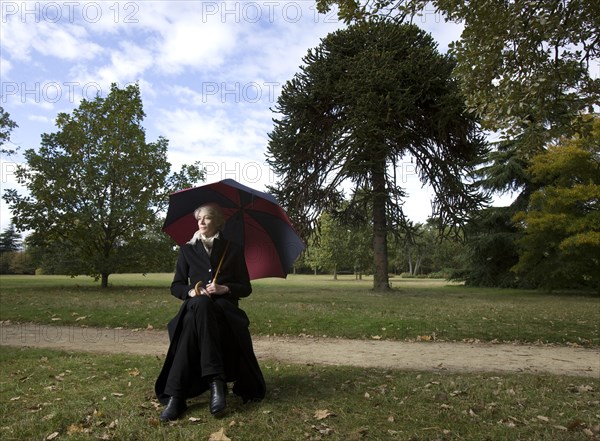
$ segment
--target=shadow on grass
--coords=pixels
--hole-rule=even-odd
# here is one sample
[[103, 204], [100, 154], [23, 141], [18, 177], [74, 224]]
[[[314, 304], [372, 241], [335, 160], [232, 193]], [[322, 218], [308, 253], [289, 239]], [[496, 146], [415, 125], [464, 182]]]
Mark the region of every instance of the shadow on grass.
[[[306, 365], [302, 366], [287, 365], [281, 370], [285, 373], [279, 373], [276, 365], [271, 366], [267, 365], [263, 370], [267, 386], [267, 393], [265, 399], [259, 402], [251, 402], [243, 403], [242, 399], [230, 393], [227, 398], [227, 409], [223, 417], [229, 417], [235, 414], [243, 414], [255, 412], [259, 409], [268, 412], [269, 407], [276, 406], [279, 410], [292, 409], [300, 403], [314, 403], [315, 407], [340, 400], [341, 391], [344, 394], [354, 391], [364, 394], [367, 382], [373, 380], [373, 370], [369, 371], [370, 379], [366, 378], [367, 373], [356, 375], [356, 369], [346, 369], [342, 367]], [[185, 415], [208, 413], [208, 409], [210, 394], [207, 392], [203, 394], [188, 400], [188, 410]]]

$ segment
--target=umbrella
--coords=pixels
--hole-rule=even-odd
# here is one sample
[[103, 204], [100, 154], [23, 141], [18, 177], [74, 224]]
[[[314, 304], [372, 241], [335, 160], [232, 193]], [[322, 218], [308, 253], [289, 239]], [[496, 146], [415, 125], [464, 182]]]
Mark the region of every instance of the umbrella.
[[218, 182], [183, 190], [170, 194], [168, 212], [162, 229], [180, 245], [189, 241], [198, 228], [193, 212], [198, 207], [206, 203], [217, 203], [223, 210], [226, 220], [223, 233], [226, 238], [244, 247], [246, 262], [251, 280], [268, 277], [286, 277], [298, 255], [304, 250], [304, 244], [294, 229], [286, 213], [273, 196], [241, 184], [232, 179], [226, 179]]

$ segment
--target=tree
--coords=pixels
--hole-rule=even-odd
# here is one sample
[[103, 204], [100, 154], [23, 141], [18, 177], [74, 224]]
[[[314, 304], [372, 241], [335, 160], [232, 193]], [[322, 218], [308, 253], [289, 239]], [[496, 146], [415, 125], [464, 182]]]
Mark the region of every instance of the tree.
[[548, 288], [557, 288], [579, 286], [594, 286], [600, 293], [600, 118], [594, 118], [594, 130], [586, 136], [578, 136], [564, 139], [532, 158], [531, 172], [533, 181], [539, 184], [540, 188], [532, 194], [527, 210], [517, 213], [515, 220], [521, 224], [525, 233], [518, 243], [522, 249], [515, 271], [520, 277], [530, 280], [537, 286]]
[[10, 137], [12, 130], [19, 126], [15, 122], [11, 120], [8, 112], [5, 112], [2, 106], [0, 106], [0, 153], [10, 155], [15, 153], [15, 149], [6, 149], [2, 147], [10, 141]]
[[14, 224], [11, 223], [0, 235], [0, 253], [15, 251], [21, 250], [21, 236], [16, 230]]
[[400, 200], [406, 195], [396, 180], [396, 166], [407, 154], [414, 158], [421, 180], [432, 185], [436, 195], [433, 205], [440, 227], [449, 225], [454, 228], [465, 220], [467, 213], [480, 206], [484, 199], [462, 178], [472, 170], [474, 160], [486, 151], [476, 121], [465, 113], [458, 86], [450, 74], [455, 66], [451, 58], [439, 54], [431, 37], [413, 25], [398, 25], [381, 19], [355, 24], [327, 36], [317, 48], [307, 52], [301, 71], [285, 84], [275, 109], [282, 115], [269, 135], [267, 161], [280, 179], [273, 191], [284, 204], [306, 237], [321, 212], [339, 206], [344, 197], [342, 185], [349, 182], [353, 187], [350, 209], [359, 201], [368, 200], [371, 218], [374, 265], [374, 290], [388, 290], [387, 233], [392, 228], [402, 228], [406, 221]]
[[381, 0], [360, 2], [356, 0], [316, 0], [319, 11], [326, 12], [336, 3], [339, 7], [339, 17], [348, 22], [365, 19], [373, 15], [392, 16], [399, 20], [411, 20], [417, 15], [441, 13], [447, 21], [458, 22], [464, 26], [460, 39], [450, 47], [457, 60], [456, 72], [467, 95], [469, 107], [481, 117], [485, 128], [501, 132], [509, 139], [521, 138], [538, 150], [550, 140], [576, 132], [583, 120], [576, 118], [583, 111], [590, 111], [600, 100], [600, 80], [594, 72], [600, 55], [600, 3], [595, 0], [513, 0], [493, 2], [477, 0]]
[[509, 207], [491, 207], [480, 211], [474, 215], [465, 228], [465, 234], [467, 238], [465, 245], [467, 249], [465, 267], [457, 269], [450, 274], [451, 279], [465, 281], [465, 285], [476, 286], [492, 286], [505, 288], [514, 287], [528, 287], [523, 283], [519, 283], [511, 269], [518, 261], [519, 256], [517, 241], [522, 235], [512, 218], [516, 212], [513, 206]]
[[[595, 112], [600, 98], [600, 79], [596, 73], [600, 54], [600, 3], [595, 0], [511, 0], [494, 2], [478, 0], [402, 0], [317, 0], [318, 10], [327, 11], [335, 4], [339, 5], [339, 16], [347, 22], [363, 20], [372, 15], [392, 16], [399, 21], [411, 20], [418, 15], [440, 13], [448, 21], [458, 22], [464, 26], [460, 39], [451, 45], [450, 51], [457, 59], [456, 74], [466, 95], [469, 109], [481, 118], [485, 128], [500, 134], [501, 138], [487, 157], [487, 166], [480, 170], [482, 188], [487, 191], [516, 192], [518, 196], [510, 207], [489, 210], [477, 216], [469, 229], [475, 236], [467, 236], [471, 250], [471, 274], [465, 273], [468, 283], [498, 283], [504, 286], [530, 285], [509, 270], [519, 258], [516, 242], [522, 234], [512, 220], [517, 212], [525, 210], [529, 203], [529, 197], [538, 190], [539, 182], [531, 182], [529, 170], [531, 158], [545, 151], [546, 147], [561, 137], [584, 136], [590, 121], [584, 114]], [[499, 227], [499, 231], [489, 230], [493, 226]]]
[[357, 279], [360, 278], [366, 267], [365, 262], [370, 256], [369, 244], [365, 240], [364, 228], [360, 225], [346, 223], [330, 212], [324, 212], [318, 219], [318, 238], [314, 238], [310, 243], [307, 260], [314, 270], [325, 269], [333, 272], [333, 276], [337, 281], [337, 275], [339, 270], [353, 271]]
[[11, 273], [10, 267], [14, 254], [21, 249], [21, 235], [17, 233], [13, 224], [11, 223], [0, 235], [0, 274], [4, 274]]
[[144, 113], [138, 85], [130, 85], [122, 89], [113, 84], [107, 96], [83, 101], [71, 114], [60, 113], [56, 119], [57, 133], [43, 134], [39, 152], [29, 148], [24, 154], [27, 166], [19, 167], [16, 173], [17, 181], [28, 189], [29, 195], [20, 195], [14, 190], [7, 190], [3, 196], [12, 210], [16, 227], [21, 230], [34, 230], [28, 239], [32, 246], [60, 248], [71, 263], [70, 273], [74, 275], [85, 273], [101, 280], [101, 287], [108, 287], [108, 276], [141, 260], [145, 251], [135, 246], [146, 236], [158, 213], [166, 207], [168, 193], [203, 179], [203, 172], [196, 166], [186, 166], [178, 173], [170, 174], [171, 167], [166, 157], [168, 141], [161, 137], [155, 142], [147, 143], [142, 125]]

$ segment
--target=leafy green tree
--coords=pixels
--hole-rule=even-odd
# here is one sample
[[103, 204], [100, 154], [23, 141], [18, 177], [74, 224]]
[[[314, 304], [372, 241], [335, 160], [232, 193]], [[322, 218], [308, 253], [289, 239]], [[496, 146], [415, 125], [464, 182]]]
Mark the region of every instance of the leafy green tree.
[[285, 205], [290, 214], [304, 230], [305, 238], [323, 210], [336, 209], [344, 199], [342, 183], [350, 183], [354, 187], [349, 209], [367, 198], [371, 212], [374, 290], [389, 290], [387, 248], [387, 233], [392, 228], [402, 228], [406, 223], [400, 200], [405, 196], [394, 171], [402, 158], [409, 155], [414, 158], [421, 180], [430, 184], [435, 190], [434, 212], [441, 226], [457, 227], [484, 199], [463, 177], [471, 171], [475, 161], [486, 149], [475, 120], [467, 115], [457, 82], [450, 76], [455, 64], [452, 59], [437, 52], [436, 45], [428, 34], [411, 25], [400, 25], [381, 20], [355, 24], [327, 36], [316, 49], [309, 50], [300, 72], [285, 84], [275, 109], [282, 115], [269, 135], [268, 162], [280, 179], [276, 188], [271, 189]]
[[423, 224], [419, 223], [414, 224], [410, 234], [403, 234], [391, 237], [389, 241], [391, 261], [394, 265], [394, 270], [397, 274], [404, 273], [415, 275], [431, 275], [448, 278], [456, 271], [464, 269], [468, 253], [462, 237], [440, 235], [432, 219]]
[[459, 237], [437, 238], [436, 239], [430, 259], [430, 265], [426, 268], [427, 274], [431, 275], [435, 273], [436, 277], [441, 277], [449, 279], [452, 272], [465, 269], [468, 256], [468, 250], [465, 245], [464, 236]]
[[11, 274], [34, 275], [36, 270], [31, 254], [26, 250], [19, 251], [6, 253], [8, 257], [8, 273]]
[[365, 236], [364, 229], [357, 225], [342, 223], [341, 219], [328, 212], [323, 212], [318, 221], [318, 240], [310, 240], [309, 255], [309, 261], [313, 269], [324, 269], [332, 272], [335, 280], [339, 271], [353, 271], [358, 279], [370, 265], [367, 260], [371, 257], [370, 248], [370, 240], [369, 231]]
[[123, 271], [139, 273], [173, 272], [175, 267], [177, 255], [177, 250], [172, 239], [161, 231], [164, 218], [156, 218], [152, 223], [145, 228], [143, 236], [134, 242], [129, 242], [126, 249], [124, 250], [126, 254], [140, 255], [140, 259], [135, 261], [129, 261], [129, 268], [123, 268]]
[[[333, 236], [332, 231], [333, 227], [331, 218], [326, 211], [320, 217], [318, 221], [318, 233], [315, 231], [309, 241], [309, 246], [307, 254], [307, 262], [316, 274], [320, 270], [332, 271], [335, 279], [337, 276], [337, 262], [333, 260], [334, 249], [336, 240]], [[338, 241], [337, 246], [341, 245]]]
[[18, 125], [14, 121], [10, 119], [9, 113], [4, 110], [2, 106], [0, 106], [0, 153], [9, 155], [15, 153], [16, 149], [5, 149], [3, 146], [10, 141], [10, 137], [11, 133]]
[[586, 136], [578, 136], [564, 139], [532, 158], [531, 174], [534, 181], [541, 187], [532, 194], [527, 210], [517, 213], [515, 219], [524, 227], [524, 234], [519, 243], [522, 249], [518, 263], [514, 269], [520, 277], [531, 280], [535, 285], [550, 288], [558, 288], [578, 286], [593, 286], [600, 291], [600, 118], [594, 118], [594, 129]]
[[29, 195], [20, 195], [16, 190], [8, 189], [3, 196], [13, 213], [17, 229], [34, 231], [28, 238], [32, 246], [60, 248], [72, 263], [70, 274], [88, 274], [101, 280], [101, 287], [108, 287], [108, 276], [141, 260], [146, 252], [142, 247], [137, 247], [155, 226], [155, 218], [166, 206], [169, 192], [190, 185], [203, 179], [203, 172], [197, 165], [186, 166], [178, 173], [170, 174], [171, 166], [166, 158], [168, 141], [161, 137], [156, 141], [147, 143], [142, 125], [144, 113], [138, 85], [130, 85], [122, 89], [113, 84], [107, 96], [83, 101], [71, 114], [60, 113], [56, 119], [57, 133], [43, 134], [40, 150], [28, 149], [24, 154], [27, 165], [18, 168], [16, 174], [18, 182], [27, 188]]
[[411, 231], [407, 234], [400, 234], [392, 240], [393, 247], [395, 252], [391, 253], [395, 256], [395, 261], [396, 267], [400, 268], [400, 272], [415, 275], [422, 273], [422, 267], [425, 261], [430, 260], [436, 242], [437, 232], [420, 223], [411, 224]]
[[480, 169], [482, 188], [489, 191], [514, 192], [519, 196], [510, 207], [486, 210], [475, 217], [469, 228], [471, 234], [467, 238], [471, 254], [470, 263], [464, 275], [468, 283], [485, 285], [495, 283], [505, 286], [529, 286], [522, 276], [517, 279], [511, 269], [518, 259], [518, 248], [515, 242], [522, 234], [512, 220], [515, 214], [528, 206], [530, 196], [536, 192], [540, 182], [532, 182], [528, 171], [531, 159], [560, 137], [584, 136], [589, 120], [584, 115], [595, 110], [600, 99], [600, 80], [597, 69], [600, 56], [600, 3], [595, 0], [512, 0], [493, 2], [482, 0], [317, 0], [318, 9], [326, 12], [334, 5], [339, 5], [339, 16], [347, 22], [364, 20], [371, 15], [393, 17], [400, 21], [411, 20], [420, 15], [432, 21], [437, 12], [447, 20], [462, 23], [463, 29], [460, 39], [451, 45], [450, 51], [457, 59], [456, 74], [466, 95], [469, 109], [481, 118], [484, 127], [500, 134], [501, 138], [487, 157], [487, 166]]
[[540, 148], [550, 140], [574, 133], [582, 121], [576, 118], [582, 111], [590, 111], [600, 100], [600, 79], [595, 72], [600, 54], [600, 2], [593, 0], [518, 0], [496, 1], [474, 0], [317, 0], [317, 8], [324, 13], [338, 4], [339, 17], [348, 22], [364, 20], [373, 15], [392, 16], [399, 20], [412, 20], [417, 14], [433, 21], [432, 13], [440, 13], [447, 21], [458, 22], [464, 26], [460, 39], [450, 47], [457, 60], [457, 74], [467, 95], [469, 107], [481, 117], [485, 128], [502, 132], [510, 139], [523, 138], [528, 145]]

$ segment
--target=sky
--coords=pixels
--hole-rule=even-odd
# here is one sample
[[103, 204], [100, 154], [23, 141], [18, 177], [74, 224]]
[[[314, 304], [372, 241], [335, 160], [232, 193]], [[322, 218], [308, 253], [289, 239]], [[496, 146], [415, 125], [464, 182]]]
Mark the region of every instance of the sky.
[[[146, 131], [146, 142], [152, 142], [162, 135], [169, 140], [168, 158], [175, 172], [184, 164], [200, 161], [206, 172], [206, 183], [230, 178], [260, 190], [277, 179], [265, 162], [269, 133], [273, 128], [274, 108], [283, 85], [297, 73], [308, 50], [317, 46], [327, 34], [344, 27], [335, 13], [317, 14], [314, 0], [204, 1], [74, 1], [33, 2], [0, 0], [0, 104], [18, 125], [5, 148], [38, 149], [42, 133], [56, 133], [55, 119], [59, 112], [71, 113], [83, 99], [93, 99], [98, 93], [105, 97], [113, 82], [122, 87], [132, 83], [139, 84], [146, 117], [142, 124]], [[431, 189], [420, 184], [413, 165], [408, 162], [401, 165], [401, 179], [409, 194], [404, 206], [408, 219], [423, 223], [431, 213]], [[461, 26], [444, 22], [440, 15], [431, 11], [414, 20], [416, 24], [432, 34], [442, 52], [446, 51], [449, 43], [460, 36]], [[15, 182], [14, 170], [25, 161], [21, 155], [0, 158], [1, 194], [8, 188], [16, 188], [25, 195], [25, 189]], [[3, 199], [0, 203], [0, 230], [4, 231], [11, 221], [11, 213]]]

